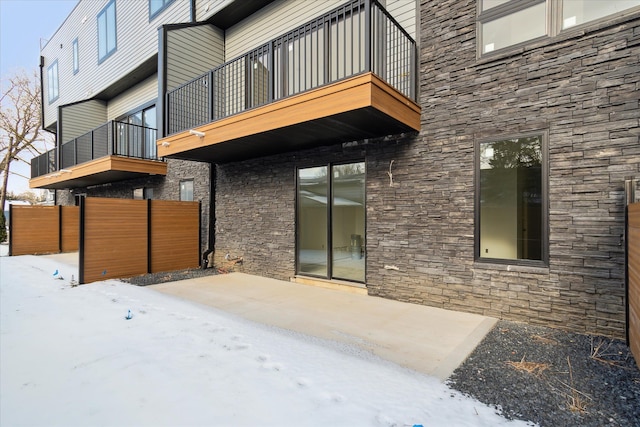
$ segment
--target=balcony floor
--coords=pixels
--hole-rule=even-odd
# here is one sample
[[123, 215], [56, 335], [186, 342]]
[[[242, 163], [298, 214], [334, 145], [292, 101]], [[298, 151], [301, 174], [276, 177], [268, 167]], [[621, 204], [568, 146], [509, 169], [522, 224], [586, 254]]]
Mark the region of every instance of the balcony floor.
[[367, 73], [296, 95], [195, 128], [198, 132], [204, 132], [205, 136], [201, 138], [186, 131], [158, 140], [158, 156], [216, 163], [223, 163], [319, 146], [420, 130], [420, 107], [373, 74]]
[[30, 188], [51, 189], [64, 189], [84, 187], [137, 178], [153, 175], [166, 175], [168, 166], [165, 162], [124, 157], [111, 155], [77, 165], [51, 173], [30, 179], [29, 184]]

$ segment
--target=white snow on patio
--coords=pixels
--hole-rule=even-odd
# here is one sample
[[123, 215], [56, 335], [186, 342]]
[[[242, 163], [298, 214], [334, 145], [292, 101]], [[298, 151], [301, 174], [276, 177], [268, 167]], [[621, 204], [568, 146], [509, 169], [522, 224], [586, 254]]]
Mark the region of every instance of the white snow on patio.
[[[74, 287], [70, 284], [71, 274], [76, 278], [78, 272], [52, 258], [28, 256], [12, 257], [3, 256], [0, 260], [0, 425], [5, 426], [206, 426], [519, 426], [527, 423], [510, 422], [498, 415], [494, 409], [450, 389], [435, 379], [400, 367], [354, 348], [252, 323], [214, 309], [180, 300], [154, 291], [113, 280]], [[6, 255], [7, 245], [0, 245], [2, 255]], [[63, 280], [52, 277], [57, 269]], [[125, 319], [130, 309], [132, 319]]]

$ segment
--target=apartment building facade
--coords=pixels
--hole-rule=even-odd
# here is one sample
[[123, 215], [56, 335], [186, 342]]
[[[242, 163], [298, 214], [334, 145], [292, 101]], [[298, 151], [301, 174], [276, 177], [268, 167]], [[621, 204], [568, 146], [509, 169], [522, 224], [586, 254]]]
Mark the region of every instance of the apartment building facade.
[[[63, 147], [45, 159], [56, 166], [31, 180], [36, 188], [58, 188], [58, 203], [70, 203], [72, 194], [129, 197], [179, 198], [182, 190], [203, 201], [203, 229], [217, 265], [241, 257], [243, 272], [327, 286], [349, 286], [375, 296], [586, 332], [623, 336], [625, 326], [624, 251], [624, 181], [640, 176], [640, 1], [538, 0], [397, 0], [315, 1], [283, 0], [256, 2], [166, 0], [130, 2], [114, 0], [101, 2], [81, 1], [43, 51], [44, 126], [57, 132], [60, 145], [113, 120], [113, 154], [127, 135], [149, 166], [134, 169], [140, 175], [124, 176], [121, 170], [77, 172], [86, 162], [66, 168]], [[167, 167], [165, 172], [150, 168], [159, 163]], [[142, 126], [139, 132], [124, 126]]]

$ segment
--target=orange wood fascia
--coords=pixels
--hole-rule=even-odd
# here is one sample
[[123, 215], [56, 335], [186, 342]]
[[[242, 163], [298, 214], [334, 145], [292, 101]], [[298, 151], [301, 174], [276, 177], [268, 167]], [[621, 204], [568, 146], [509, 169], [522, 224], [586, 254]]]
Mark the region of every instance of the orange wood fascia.
[[167, 171], [167, 164], [163, 162], [122, 157], [111, 155], [87, 162], [68, 168], [63, 168], [71, 172], [61, 172], [60, 170], [46, 175], [30, 179], [29, 184], [30, 188], [40, 188], [47, 185], [65, 182], [77, 178], [81, 178], [98, 173], [115, 170], [120, 171], [144, 173], [160, 175], [166, 175]]
[[[371, 106], [371, 84], [374, 77], [370, 72], [340, 82], [279, 101], [195, 128], [197, 130], [206, 134], [202, 139], [185, 131], [158, 141], [158, 155], [162, 157], [222, 142], [241, 137], [247, 136], [344, 112]], [[170, 143], [168, 147], [162, 146], [163, 142]]]

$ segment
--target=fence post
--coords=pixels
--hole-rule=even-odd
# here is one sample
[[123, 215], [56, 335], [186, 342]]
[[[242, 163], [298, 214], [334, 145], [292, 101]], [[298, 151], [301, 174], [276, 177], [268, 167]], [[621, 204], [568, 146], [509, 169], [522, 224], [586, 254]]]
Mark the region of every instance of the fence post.
[[[8, 221], [9, 229], [9, 236], [8, 240], [9, 250], [8, 255], [12, 257], [12, 242], [13, 228], [11, 224], [13, 216], [13, 205], [9, 203], [9, 223]], [[2, 215], [4, 215], [4, 206], [2, 206]], [[5, 203], [7, 203], [6, 200]]]
[[78, 275], [79, 273], [78, 282], [80, 284], [84, 284], [84, 264], [85, 258], [84, 254], [85, 248], [85, 225], [86, 197], [80, 197], [79, 202], [79, 209], [80, 207], [79, 216], [79, 258]]
[[624, 236], [623, 234], [625, 259], [624, 263], [625, 279], [625, 336], [627, 345], [630, 345], [630, 318], [629, 295], [630, 278], [629, 271], [629, 205], [635, 202], [635, 194], [636, 180], [632, 178], [628, 179], [625, 179], [624, 186]]
[[62, 220], [63, 222], [62, 213], [62, 205], [57, 205], [58, 207], [58, 253], [62, 253], [62, 245], [63, 233], [63, 229]]
[[151, 225], [152, 217], [152, 200], [147, 198], [147, 273], [152, 273], [152, 223]]

